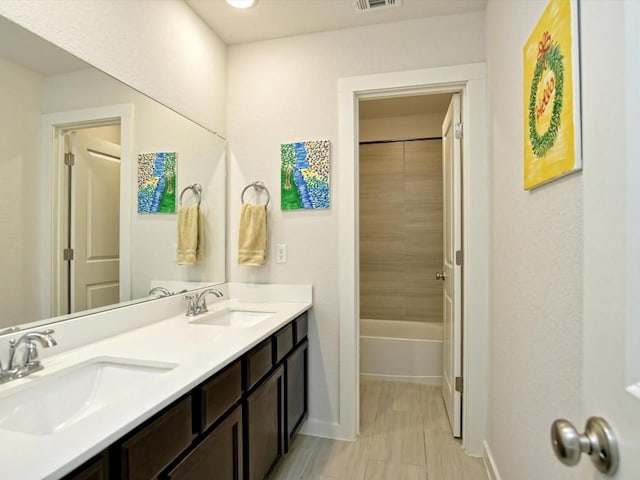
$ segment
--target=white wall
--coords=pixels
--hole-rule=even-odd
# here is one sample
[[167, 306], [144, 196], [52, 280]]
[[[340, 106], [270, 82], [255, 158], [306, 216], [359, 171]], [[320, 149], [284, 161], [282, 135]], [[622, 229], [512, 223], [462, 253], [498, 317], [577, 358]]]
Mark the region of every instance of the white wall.
[[0, 165], [1, 175], [0, 197], [3, 205], [0, 211], [0, 263], [2, 267], [0, 278], [0, 328], [41, 318], [40, 308], [39, 273], [40, 256], [39, 241], [41, 224], [39, 212], [40, 198], [38, 172], [40, 160], [40, 144], [37, 140], [40, 136], [40, 109], [42, 98], [42, 78], [30, 70], [0, 59], [0, 77], [1, 81], [0, 96], [0, 130], [3, 136], [13, 141], [0, 143]]
[[523, 191], [523, 70], [522, 47], [546, 5], [546, 0], [519, 2], [505, 1], [489, 1], [486, 14], [489, 116], [492, 168], [491, 305], [489, 406], [487, 442], [502, 478], [524, 480], [579, 478], [579, 469], [568, 469], [553, 458], [549, 437], [550, 422], [559, 417], [574, 419], [581, 426], [582, 316], [582, 232], [582, 175], [577, 173], [531, 192]]
[[0, 14], [17, 23], [115, 77], [211, 129], [224, 133], [226, 128], [226, 47], [222, 42], [182, 0], [147, 0], [125, 1], [101, 0], [82, 1], [68, 0], [3, 0], [0, 4]]
[[[322, 426], [339, 422], [339, 324], [338, 253], [338, 219], [341, 206], [337, 175], [338, 156], [338, 79], [349, 76], [479, 62], [484, 60], [484, 12], [299, 36], [230, 47], [228, 54], [228, 127], [230, 142], [230, 158], [228, 242], [228, 277], [230, 281], [296, 283], [311, 283], [314, 287], [314, 307], [311, 312], [310, 333], [310, 425]], [[332, 143], [331, 208], [327, 210], [282, 212], [280, 208], [280, 143], [328, 138]], [[237, 234], [241, 191], [247, 183], [256, 179], [264, 180], [271, 193], [270, 226], [271, 258], [266, 266], [259, 268], [237, 266]], [[274, 264], [273, 245], [288, 244], [288, 264]]]

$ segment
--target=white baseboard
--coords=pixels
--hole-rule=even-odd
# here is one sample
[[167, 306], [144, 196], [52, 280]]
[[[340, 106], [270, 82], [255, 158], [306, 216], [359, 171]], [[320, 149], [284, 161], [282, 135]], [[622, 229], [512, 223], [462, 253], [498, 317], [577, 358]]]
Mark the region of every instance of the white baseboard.
[[488, 476], [489, 480], [502, 480], [494, 460], [489, 447], [485, 440], [483, 443], [483, 459], [484, 463]]
[[337, 440], [355, 441], [355, 438], [351, 438], [343, 432], [343, 427], [338, 423], [334, 423], [324, 422], [312, 419], [307, 419], [300, 429], [301, 434]]
[[376, 374], [360, 373], [361, 380], [386, 381], [397, 382], [414, 383], [438, 386], [442, 385], [442, 376], [418, 376], [396, 375], [384, 375]]

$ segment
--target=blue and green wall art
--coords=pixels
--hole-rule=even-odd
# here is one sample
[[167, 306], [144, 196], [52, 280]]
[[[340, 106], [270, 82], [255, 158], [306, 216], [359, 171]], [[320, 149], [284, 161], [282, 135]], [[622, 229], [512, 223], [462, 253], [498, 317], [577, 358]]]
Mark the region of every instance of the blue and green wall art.
[[177, 152], [158, 152], [156, 153], [146, 153], [138, 155], [138, 213], [176, 213], [176, 174]]
[[329, 181], [330, 167], [330, 141], [326, 140], [312, 141], [290, 143], [281, 145], [281, 210], [310, 209], [327, 209], [330, 205], [330, 185]]

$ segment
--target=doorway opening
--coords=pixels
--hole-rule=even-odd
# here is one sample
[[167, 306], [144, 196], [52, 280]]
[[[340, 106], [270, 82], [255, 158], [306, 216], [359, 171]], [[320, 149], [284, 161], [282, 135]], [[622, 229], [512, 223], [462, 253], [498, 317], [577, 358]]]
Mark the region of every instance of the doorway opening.
[[461, 175], [463, 207], [465, 214], [461, 221], [465, 234], [460, 252], [464, 254], [465, 272], [461, 287], [466, 292], [461, 306], [465, 313], [463, 346], [464, 400], [461, 407], [464, 421], [462, 425], [463, 447], [468, 455], [482, 455], [485, 435], [487, 334], [488, 318], [489, 212], [489, 171], [486, 150], [486, 84], [484, 63], [345, 78], [339, 80], [339, 150], [340, 162], [339, 171], [340, 201], [340, 292], [340, 421], [333, 436], [343, 438], [356, 438], [359, 430], [360, 319], [359, 236], [359, 108], [361, 100], [423, 95], [461, 93], [465, 107], [461, 116], [464, 130], [461, 140], [461, 150], [465, 152]]
[[[432, 416], [449, 417], [452, 436], [461, 437], [461, 392], [455, 392], [455, 378], [463, 375], [452, 370], [461, 366], [461, 329], [454, 329], [455, 310], [460, 308], [460, 302], [455, 303], [453, 270], [456, 266], [444, 252], [452, 250], [453, 234], [460, 236], [461, 230], [451, 228], [454, 221], [460, 222], [460, 216], [451, 215], [454, 206], [461, 206], [461, 198], [453, 199], [451, 184], [453, 172], [458, 183], [460, 164], [451, 162], [452, 142], [458, 141], [452, 133], [453, 97], [459, 105], [460, 94], [442, 93], [429, 95], [399, 96], [382, 99], [364, 99], [359, 101], [359, 218], [360, 392], [367, 391], [381, 381], [425, 384], [431, 386], [415, 388], [415, 393], [430, 398]], [[362, 411], [361, 422], [371, 422], [370, 414]], [[361, 399], [361, 408], [368, 408], [367, 402]], [[462, 312], [457, 312], [459, 326]]]

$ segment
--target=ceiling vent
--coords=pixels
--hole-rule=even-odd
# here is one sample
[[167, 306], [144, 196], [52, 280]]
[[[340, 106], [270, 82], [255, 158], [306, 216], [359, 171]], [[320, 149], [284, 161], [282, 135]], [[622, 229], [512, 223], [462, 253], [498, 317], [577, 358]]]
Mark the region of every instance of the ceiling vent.
[[389, 8], [401, 6], [401, 0], [354, 0], [355, 8], [358, 13], [365, 13], [373, 11], [381, 10]]

